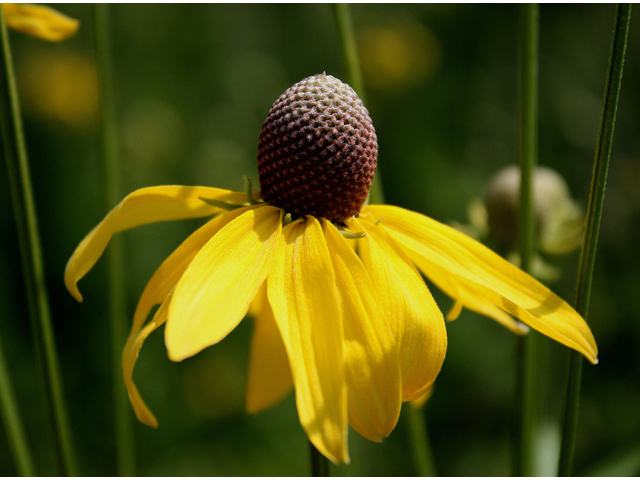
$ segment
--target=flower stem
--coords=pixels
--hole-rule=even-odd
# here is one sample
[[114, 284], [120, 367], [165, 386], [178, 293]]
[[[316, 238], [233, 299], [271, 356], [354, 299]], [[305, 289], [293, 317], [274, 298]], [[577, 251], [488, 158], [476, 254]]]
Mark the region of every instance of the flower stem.
[[[350, 5], [339, 3], [333, 5], [333, 11], [337, 26], [339, 43], [340, 43], [342, 57], [347, 70], [347, 82], [356, 92], [365, 105], [367, 104], [363, 80], [361, 72], [357, 48], [350, 11]], [[384, 196], [379, 171], [374, 176], [369, 195], [368, 202], [375, 204], [384, 204]]]
[[337, 24], [339, 41], [343, 60], [347, 70], [347, 83], [353, 88], [364, 103], [366, 98], [363, 86], [363, 81], [357, 51], [357, 47], [354, 34], [349, 5], [342, 3], [335, 3], [333, 7], [334, 16]]
[[0, 341], [0, 413], [7, 432], [9, 446], [14, 458], [18, 475], [25, 477], [30, 477], [35, 475], [31, 452], [27, 443], [22, 424], [20, 419], [11, 384], [8, 370], [4, 359], [4, 355]]
[[[531, 265], [534, 254], [534, 215], [533, 180], [534, 171], [537, 161], [538, 56], [539, 9], [537, 4], [522, 4], [520, 13], [519, 64], [519, 158], [521, 178], [519, 204], [519, 240], [521, 267], [525, 272], [531, 273]], [[540, 339], [535, 332], [530, 332], [527, 336], [519, 338], [517, 367], [518, 371], [517, 392], [517, 427], [514, 475], [519, 476], [534, 476], [535, 440], [540, 417], [541, 351]]]
[[[115, 422], [116, 470], [118, 476], [133, 476], [135, 469], [132, 415], [122, 377], [121, 368], [122, 349], [126, 339], [126, 306], [122, 239], [114, 238], [107, 252], [107, 271], [109, 294], [109, 307], [112, 378], [112, 390]], [[116, 127], [113, 73], [109, 28], [109, 6], [105, 4], [93, 4], [94, 39], [100, 100], [100, 156], [105, 185], [103, 193], [105, 212], [109, 211], [117, 204], [121, 197], [120, 188], [120, 166], [117, 152], [118, 148]]]
[[432, 477], [436, 476], [435, 465], [430, 442], [428, 436], [424, 411], [424, 407], [417, 408], [410, 404], [404, 406], [405, 407], [410, 434], [414, 460], [417, 475], [421, 477]]
[[52, 327], [37, 220], [22, 125], [8, 36], [1, 8], [0, 10], [0, 33], [2, 48], [0, 66], [0, 118], [5, 156], [16, 223], [25, 283], [27, 301], [38, 362], [44, 383], [44, 395], [50, 424], [53, 432], [55, 457], [60, 475], [75, 475], [75, 463], [72, 451], [71, 439], [65, 407]]
[[537, 4], [521, 4], [519, 82], [519, 158], [521, 178], [519, 206], [520, 250], [521, 268], [527, 272], [531, 272], [531, 265], [534, 254], [534, 243], [535, 227], [534, 218], [533, 177], [537, 161], [538, 83], [538, 45], [539, 23], [539, 9]]
[[313, 444], [309, 440], [310, 450], [311, 470], [312, 476], [317, 477], [326, 477], [330, 476], [329, 467], [329, 460], [321, 454]]
[[[587, 317], [596, 250], [604, 199], [605, 188], [610, 156], [625, 55], [626, 49], [631, 9], [631, 4], [616, 5], [615, 25], [605, 89], [602, 115], [594, 162], [586, 219], [585, 230], [579, 264], [574, 307], [586, 320]], [[577, 425], [582, 365], [582, 356], [571, 350], [566, 398], [565, 396], [563, 431], [559, 464], [559, 476], [571, 476], [572, 461]]]

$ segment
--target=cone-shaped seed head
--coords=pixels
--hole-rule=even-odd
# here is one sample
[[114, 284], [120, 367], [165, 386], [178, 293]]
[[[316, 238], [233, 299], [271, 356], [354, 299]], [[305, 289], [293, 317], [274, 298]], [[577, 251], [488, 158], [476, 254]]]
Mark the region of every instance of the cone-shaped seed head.
[[283, 209], [295, 218], [304, 215], [312, 215], [318, 218], [325, 218], [336, 223], [358, 214], [367, 197], [377, 164], [377, 138], [367, 110], [352, 88], [332, 76], [323, 74], [307, 78], [289, 88], [273, 105], [263, 125], [258, 146], [258, 166], [262, 198], [268, 203]]

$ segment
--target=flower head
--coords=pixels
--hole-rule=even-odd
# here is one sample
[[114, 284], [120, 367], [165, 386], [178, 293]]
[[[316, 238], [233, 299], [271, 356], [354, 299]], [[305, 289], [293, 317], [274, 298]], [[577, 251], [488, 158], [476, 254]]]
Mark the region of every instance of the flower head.
[[[151, 332], [166, 322], [165, 341], [169, 357], [179, 362], [222, 340], [250, 311], [255, 320], [246, 407], [253, 413], [273, 405], [294, 387], [300, 421], [311, 442], [334, 463], [348, 462], [347, 425], [371, 441], [381, 441], [396, 426], [402, 402], [418, 399], [431, 387], [443, 364], [447, 343], [445, 322], [417, 268], [457, 301], [448, 318], [456, 318], [463, 306], [493, 318], [522, 333], [519, 320], [596, 361], [597, 348], [586, 322], [567, 304], [541, 284], [472, 239], [423, 215], [388, 205], [363, 205], [375, 167], [377, 147], [368, 113], [350, 88], [331, 76], [321, 75], [304, 80], [287, 91], [273, 106], [260, 137], [259, 162], [262, 197], [249, 191], [245, 194], [204, 187], [165, 186], [142, 189], [129, 195], [82, 241], [67, 264], [65, 283], [72, 295], [82, 300], [76, 284], [97, 261], [114, 232], [158, 221], [218, 215], [187, 238], [162, 264], [145, 287], [134, 315], [133, 326], [122, 358], [125, 381], [138, 419], [152, 426], [158, 425], [132, 382], [132, 371], [142, 343]], [[153, 305], [162, 304], [150, 322], [143, 324]]]

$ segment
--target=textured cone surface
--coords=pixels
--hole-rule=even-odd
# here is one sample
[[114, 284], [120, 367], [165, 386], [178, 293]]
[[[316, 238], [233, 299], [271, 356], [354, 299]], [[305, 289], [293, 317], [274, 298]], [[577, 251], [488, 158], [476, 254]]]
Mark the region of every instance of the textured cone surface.
[[273, 105], [261, 131], [258, 148], [258, 165], [262, 197], [267, 203], [283, 209], [295, 218], [305, 215], [311, 215], [337, 222], [358, 214], [367, 197], [377, 164], [377, 138], [367, 110], [352, 88], [332, 76], [323, 74], [307, 78], [288, 89]]

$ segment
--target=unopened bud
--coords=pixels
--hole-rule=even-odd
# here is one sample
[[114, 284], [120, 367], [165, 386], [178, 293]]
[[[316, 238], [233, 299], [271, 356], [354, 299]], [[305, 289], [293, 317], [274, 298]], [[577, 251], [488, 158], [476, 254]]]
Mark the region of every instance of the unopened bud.
[[[582, 223], [582, 216], [580, 208], [571, 198], [568, 186], [562, 176], [554, 170], [547, 167], [536, 167], [533, 180], [533, 196], [535, 217], [536, 237], [540, 249], [548, 253], [560, 253], [572, 250], [580, 244]], [[511, 250], [515, 247], [518, 236], [518, 214], [520, 183], [520, 169], [516, 166], [509, 166], [499, 171], [490, 182], [485, 195], [485, 202], [490, 235], [501, 247]]]

